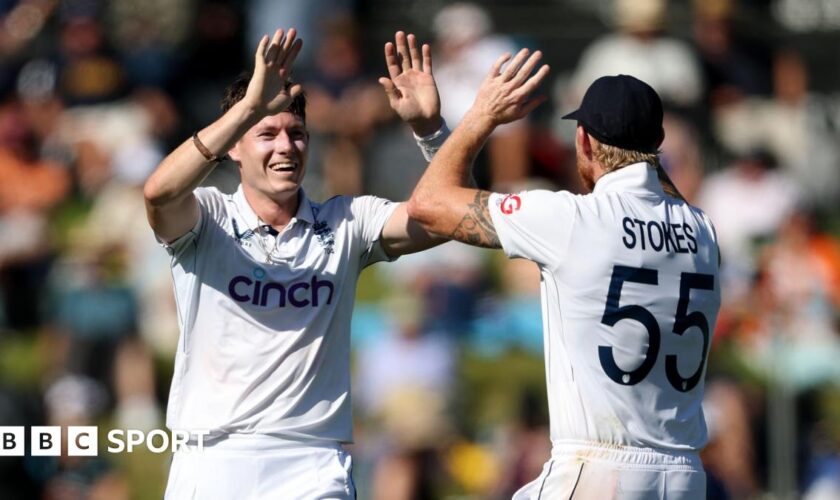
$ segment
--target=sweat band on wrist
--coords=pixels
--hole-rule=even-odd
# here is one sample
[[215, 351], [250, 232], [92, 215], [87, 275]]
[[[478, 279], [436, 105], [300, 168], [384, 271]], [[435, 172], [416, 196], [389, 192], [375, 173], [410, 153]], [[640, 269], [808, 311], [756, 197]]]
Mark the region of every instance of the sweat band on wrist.
[[414, 135], [417, 144], [426, 160], [431, 161], [437, 151], [438, 151], [450, 134], [450, 130], [444, 121], [440, 129], [433, 133], [433, 134], [421, 137], [415, 134]]

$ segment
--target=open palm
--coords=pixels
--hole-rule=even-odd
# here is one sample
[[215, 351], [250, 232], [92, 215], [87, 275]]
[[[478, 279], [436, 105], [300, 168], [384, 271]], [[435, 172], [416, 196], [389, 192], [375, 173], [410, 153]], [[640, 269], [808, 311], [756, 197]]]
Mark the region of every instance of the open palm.
[[534, 71], [542, 57], [542, 51], [535, 51], [532, 55], [528, 49], [522, 48], [511, 61], [511, 54], [505, 54], [497, 59], [478, 91], [473, 106], [468, 112], [472, 114], [477, 113], [492, 120], [495, 125], [499, 125], [522, 119], [547, 99], [543, 96], [532, 97], [533, 93], [549, 73], [549, 66], [544, 64], [535, 72]]
[[299, 84], [289, 85], [289, 78], [292, 70], [292, 66], [302, 46], [301, 40], [296, 38], [296, 29], [290, 28], [284, 37], [282, 28], [277, 30], [271, 40], [266, 35], [261, 39], [255, 55], [255, 68], [244, 98], [248, 102], [256, 109], [265, 115], [272, 115], [284, 111], [302, 90]]
[[379, 81], [384, 87], [391, 106], [404, 122], [408, 122], [415, 130], [432, 129], [428, 133], [434, 132], [441, 125], [440, 112], [440, 99], [432, 71], [431, 49], [426, 43], [422, 47], [422, 52], [418, 49], [415, 37], [411, 33], [407, 36], [401, 31], [395, 34], [395, 43], [388, 42], [385, 46], [385, 58], [390, 78], [380, 78]]

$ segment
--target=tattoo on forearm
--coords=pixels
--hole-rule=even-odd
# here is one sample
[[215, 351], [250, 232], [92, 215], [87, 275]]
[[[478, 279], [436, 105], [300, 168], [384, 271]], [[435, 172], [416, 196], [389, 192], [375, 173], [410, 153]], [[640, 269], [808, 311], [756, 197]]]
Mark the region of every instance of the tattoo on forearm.
[[474, 201], [467, 205], [467, 212], [449, 237], [452, 239], [476, 246], [480, 246], [488, 248], [501, 248], [501, 244], [492, 222], [488, 206], [488, 202], [491, 192], [479, 190], [476, 194]]

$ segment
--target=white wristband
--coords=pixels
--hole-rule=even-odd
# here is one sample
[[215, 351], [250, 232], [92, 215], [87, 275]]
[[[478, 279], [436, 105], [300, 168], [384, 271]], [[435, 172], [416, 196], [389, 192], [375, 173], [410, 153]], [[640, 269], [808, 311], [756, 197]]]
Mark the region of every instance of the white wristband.
[[416, 134], [414, 136], [418, 146], [421, 150], [424, 157], [427, 161], [431, 161], [437, 151], [438, 151], [450, 134], [450, 131], [445, 122], [443, 122], [442, 126], [435, 132], [429, 135], [421, 137]]

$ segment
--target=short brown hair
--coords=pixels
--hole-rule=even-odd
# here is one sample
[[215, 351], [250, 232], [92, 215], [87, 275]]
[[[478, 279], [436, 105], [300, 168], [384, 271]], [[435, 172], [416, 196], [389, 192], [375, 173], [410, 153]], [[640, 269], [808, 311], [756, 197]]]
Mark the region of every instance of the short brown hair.
[[619, 148], [619, 147], [602, 143], [599, 141], [594, 141], [593, 153], [593, 157], [601, 166], [605, 172], [610, 172], [635, 163], [646, 162], [656, 167], [660, 165], [659, 152], [649, 153]]
[[[241, 73], [225, 90], [224, 96], [221, 102], [221, 108], [224, 113], [230, 110], [235, 104], [243, 99], [249, 85], [251, 76], [249, 73]], [[304, 92], [300, 92], [293, 100], [290, 106], [285, 111], [299, 117], [305, 122], [306, 120], [306, 97]], [[289, 80], [285, 83], [287, 91], [295, 83]]]

